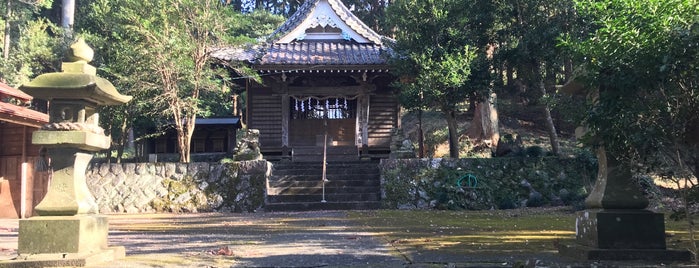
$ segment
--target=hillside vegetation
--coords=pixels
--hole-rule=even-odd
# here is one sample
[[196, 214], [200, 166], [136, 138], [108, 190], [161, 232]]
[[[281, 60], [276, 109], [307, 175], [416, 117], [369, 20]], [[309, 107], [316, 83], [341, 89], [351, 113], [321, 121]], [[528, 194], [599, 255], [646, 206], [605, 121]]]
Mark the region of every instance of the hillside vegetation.
[[[545, 153], [549, 153], [551, 149], [550, 139], [546, 131], [545, 119], [540, 106], [515, 103], [507, 99], [503, 99], [497, 105], [499, 116], [499, 128], [501, 136], [508, 134], [520, 136], [524, 148], [538, 147]], [[438, 158], [449, 156], [447, 123], [440, 111], [423, 111], [422, 125], [425, 143], [425, 157], [433, 157]], [[472, 122], [473, 114], [464, 109], [459, 111], [457, 118], [458, 128], [460, 135], [459, 140], [461, 144], [460, 157], [492, 157], [491, 149], [483, 144], [472, 144], [466, 136], [466, 131]], [[575, 126], [565, 120], [563, 116], [559, 115], [553, 119], [557, 126], [563, 156], [573, 156], [581, 150], [574, 136]], [[418, 134], [419, 120], [417, 111], [406, 111], [402, 116], [402, 127], [406, 136], [418, 147]]]

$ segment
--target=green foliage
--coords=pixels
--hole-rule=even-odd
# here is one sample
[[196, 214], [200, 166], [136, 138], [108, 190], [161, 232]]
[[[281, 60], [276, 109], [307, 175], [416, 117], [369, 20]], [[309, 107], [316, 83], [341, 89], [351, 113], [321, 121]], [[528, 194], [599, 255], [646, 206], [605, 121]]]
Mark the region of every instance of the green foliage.
[[672, 170], [675, 177], [685, 177], [698, 174], [699, 143], [696, 138], [699, 131], [699, 94], [695, 94], [699, 83], [699, 20], [696, 1], [674, 0], [616, 0], [604, 1], [581, 0], [575, 2], [579, 13], [594, 24], [595, 32], [581, 41], [569, 36], [563, 43], [579, 55], [584, 64], [579, 80], [585, 84], [589, 94], [599, 96], [587, 104], [588, 111], [582, 121], [590, 127], [585, 143], [593, 145], [603, 144], [611, 154], [628, 162], [640, 163], [657, 172]]
[[176, 128], [182, 162], [188, 160], [189, 138], [196, 117], [222, 117], [232, 115], [230, 97], [233, 89], [228, 74], [221, 69], [211, 68], [213, 62], [209, 54], [216, 47], [252, 43], [269, 34], [283, 19], [262, 10], [244, 14], [216, 1], [192, 1], [188, 0], [170, 1], [98, 0], [85, 2], [78, 6], [80, 14], [86, 14], [77, 21], [76, 28], [95, 48], [97, 57], [94, 64], [99, 67], [100, 74], [114, 83], [121, 93], [134, 96], [134, 100], [125, 106], [103, 108], [104, 127], [116, 138], [117, 147], [123, 146], [125, 141], [123, 133], [132, 128], [136, 129], [137, 140], [160, 135], [168, 128]]
[[0, 75], [4, 79], [11, 85], [19, 85], [28, 81], [32, 78], [40, 74], [47, 72], [53, 72], [59, 69], [62, 52], [60, 52], [62, 41], [56, 34], [62, 32], [57, 26], [45, 19], [41, 18], [34, 18], [30, 21], [27, 21], [17, 26], [17, 30], [11, 38], [15, 41], [11, 45], [8, 59], [0, 59]]
[[463, 1], [457, 0], [400, 0], [390, 4], [386, 12], [388, 25], [397, 30], [395, 34], [395, 43], [390, 44], [394, 54], [389, 61], [400, 78], [394, 85], [400, 89], [400, 100], [402, 105], [409, 109], [439, 109], [446, 117], [449, 129], [450, 157], [458, 157], [458, 140], [454, 113], [458, 105], [470, 97], [482, 95], [475, 91], [476, 87], [469, 87], [466, 83], [470, 80], [472, 67], [478, 51], [463, 32], [466, 27], [467, 18], [463, 18]]

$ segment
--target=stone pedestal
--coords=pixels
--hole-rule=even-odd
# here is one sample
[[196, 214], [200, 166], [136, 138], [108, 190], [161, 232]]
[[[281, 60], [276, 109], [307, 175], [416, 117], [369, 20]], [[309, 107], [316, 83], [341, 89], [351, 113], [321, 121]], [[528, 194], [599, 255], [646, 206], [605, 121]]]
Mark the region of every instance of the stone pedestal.
[[691, 261], [691, 254], [685, 250], [667, 250], [663, 214], [644, 210], [609, 210], [591, 209], [577, 213], [576, 221], [576, 244], [560, 246], [559, 251], [563, 254], [577, 259], [590, 260], [634, 260], [657, 261]]
[[664, 216], [660, 213], [655, 213], [645, 210], [587, 210], [578, 213], [576, 219], [576, 238], [577, 242], [583, 245], [603, 249], [666, 249], [664, 221]]
[[107, 217], [96, 215], [77, 215], [75, 216], [40, 216], [19, 220], [19, 228], [18, 255], [14, 260], [0, 262], [0, 267], [66, 267], [87, 266], [120, 259], [125, 257], [125, 247], [108, 247], [108, 224]]
[[34, 217], [27, 219], [20, 220], [19, 225], [19, 236], [18, 251], [19, 255], [30, 254], [57, 253], [88, 253], [97, 251], [107, 248], [108, 224], [108, 219], [104, 216], [92, 215], [80, 215], [76, 216], [66, 216]]
[[594, 189], [585, 202], [587, 209], [578, 213], [576, 219], [576, 243], [567, 245], [563, 244], [559, 245], [559, 252], [563, 255], [577, 259], [588, 260], [633, 260], [656, 261], [691, 261], [691, 253], [686, 250], [667, 250], [665, 234], [664, 215], [645, 210], [649, 203], [632, 178], [631, 169], [607, 154], [604, 148], [600, 148], [597, 153], [599, 167], [597, 179]]

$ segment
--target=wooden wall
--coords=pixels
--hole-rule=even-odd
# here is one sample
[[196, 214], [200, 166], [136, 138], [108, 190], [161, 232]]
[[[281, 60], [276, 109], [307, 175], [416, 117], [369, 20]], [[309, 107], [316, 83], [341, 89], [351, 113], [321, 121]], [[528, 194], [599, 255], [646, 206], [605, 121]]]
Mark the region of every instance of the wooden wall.
[[398, 119], [398, 104], [397, 99], [394, 95], [387, 94], [370, 95], [369, 123], [368, 124], [368, 142], [370, 147], [389, 147], [391, 139], [391, 130], [397, 126]]
[[282, 136], [282, 106], [281, 97], [278, 95], [272, 95], [271, 92], [266, 92], [262, 89], [252, 89], [250, 92], [250, 103], [249, 112], [250, 116], [248, 124], [249, 128], [254, 129], [258, 129], [260, 132], [260, 143], [262, 148], [281, 148]]
[[[40, 147], [31, 144], [31, 136], [35, 128], [12, 124], [5, 122], [0, 125], [0, 179], [0, 218], [19, 218], [21, 215], [21, 199], [24, 195], [26, 205], [24, 213], [27, 217], [32, 215], [33, 208], [44, 196], [48, 187], [48, 174], [34, 172], [34, 164], [38, 157]], [[26, 186], [24, 194], [22, 194], [22, 175], [23, 169], [26, 175]], [[23, 152], [27, 153], [23, 158]]]

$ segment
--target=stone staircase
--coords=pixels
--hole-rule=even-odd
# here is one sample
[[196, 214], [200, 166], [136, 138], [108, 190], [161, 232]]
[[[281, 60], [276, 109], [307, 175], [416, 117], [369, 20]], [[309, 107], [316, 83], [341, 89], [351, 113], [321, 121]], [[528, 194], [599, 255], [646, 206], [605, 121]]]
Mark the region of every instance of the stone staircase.
[[380, 208], [380, 174], [377, 161], [356, 161], [329, 162], [327, 166], [325, 190], [325, 201], [323, 203], [322, 162], [277, 162], [273, 164], [272, 175], [268, 182], [266, 204], [264, 208], [268, 211], [294, 211], [317, 210], [353, 210], [376, 209]]
[[[298, 146], [292, 149], [292, 160], [295, 162], [313, 162], [322, 163], [323, 155], [323, 146], [308, 146], [302, 147]], [[355, 161], [359, 160], [358, 149], [354, 146], [327, 146], [327, 156], [328, 162], [332, 161], [337, 162]]]

